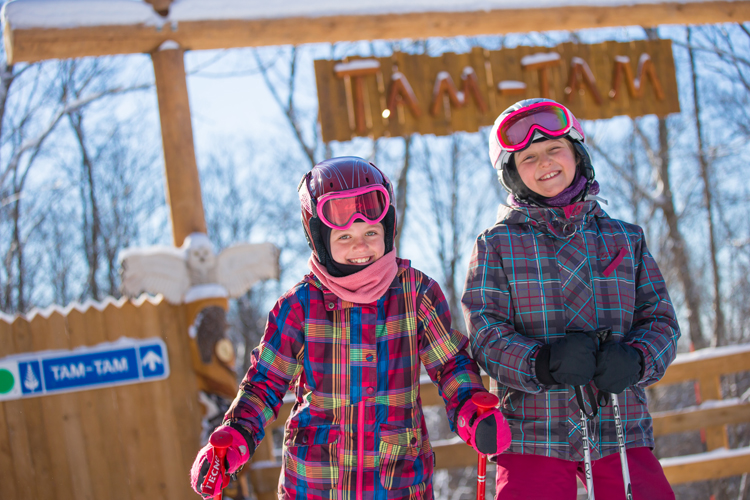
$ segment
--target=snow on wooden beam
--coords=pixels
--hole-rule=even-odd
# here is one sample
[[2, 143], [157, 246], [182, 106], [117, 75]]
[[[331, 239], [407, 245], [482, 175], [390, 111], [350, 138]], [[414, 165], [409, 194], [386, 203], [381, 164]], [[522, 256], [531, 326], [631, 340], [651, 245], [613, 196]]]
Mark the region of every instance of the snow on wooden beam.
[[430, 12], [336, 15], [255, 19], [199, 20], [174, 20], [171, 13], [160, 22], [149, 21], [131, 25], [113, 22], [109, 25], [88, 25], [68, 27], [34, 27], [27, 24], [15, 24], [12, 13], [4, 15], [6, 52], [10, 63], [38, 61], [47, 59], [152, 52], [168, 39], [174, 40], [187, 50], [194, 50], [364, 40], [464, 36], [556, 30], [568, 30], [635, 25], [648, 26], [667, 24], [698, 24], [728, 22], [742, 22], [750, 20], [750, 1], [696, 1], [686, 2], [599, 6], [569, 6], [539, 8], [480, 10], [465, 12]]

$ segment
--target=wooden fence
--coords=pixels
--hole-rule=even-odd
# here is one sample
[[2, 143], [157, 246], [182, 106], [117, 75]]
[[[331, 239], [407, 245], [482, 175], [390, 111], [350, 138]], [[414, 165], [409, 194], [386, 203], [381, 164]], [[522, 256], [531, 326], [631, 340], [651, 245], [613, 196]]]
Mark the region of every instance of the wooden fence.
[[15, 354], [90, 346], [115, 341], [122, 337], [137, 338], [160, 337], [167, 346], [171, 374], [165, 380], [0, 402], [0, 498], [11, 500], [187, 499], [196, 496], [189, 487], [188, 472], [198, 448], [203, 407], [199, 404], [196, 378], [192, 368], [183, 306], [173, 306], [162, 300], [140, 299], [136, 301], [124, 300], [35, 314], [29, 318], [0, 316], [0, 358]]
[[[722, 401], [720, 377], [727, 374], [750, 371], [750, 345], [743, 345], [697, 351], [693, 353], [678, 355], [663, 378], [655, 387], [695, 380], [700, 384], [701, 405], [674, 411], [653, 414], [655, 436], [706, 429], [708, 452], [695, 455], [662, 459], [661, 463], [671, 484], [675, 484], [726, 477], [750, 472], [750, 447], [728, 450], [726, 424], [750, 423], [750, 402], [733, 399]], [[266, 439], [256, 452], [250, 471], [250, 479], [259, 500], [270, 500], [276, 497], [276, 491], [280, 473], [279, 450], [274, 449], [273, 439]], [[452, 440], [433, 443], [437, 466], [441, 468], [465, 467], [475, 465], [477, 460], [476, 453], [457, 438]], [[426, 383], [420, 386], [423, 406], [443, 405], [433, 383]], [[288, 417], [292, 404], [288, 401], [282, 408], [277, 420], [270, 424], [269, 429], [281, 427]], [[484, 377], [485, 386], [489, 387], [489, 379]]]
[[[90, 346], [122, 338], [161, 338], [167, 346], [171, 374], [166, 380], [0, 402], [0, 498], [37, 500], [152, 499], [193, 498], [186, 476], [199, 445], [200, 422], [203, 408], [197, 400], [198, 388], [191, 362], [190, 344], [186, 340], [186, 309], [160, 300], [145, 299], [110, 301], [85, 308], [55, 309], [25, 317], [10, 318], [0, 315], [0, 359], [15, 354]], [[705, 429], [707, 453], [661, 460], [671, 484], [725, 477], [750, 472], [750, 447], [729, 450], [726, 425], [750, 422], [750, 402], [737, 399], [722, 400], [720, 376], [750, 370], [750, 345], [703, 350], [679, 356], [656, 387], [695, 380], [699, 383], [702, 404], [690, 408], [654, 414], [654, 433], [660, 435]], [[279, 475], [279, 452], [273, 448], [273, 439], [267, 439], [257, 451], [248, 473], [259, 500], [274, 499]], [[458, 438], [433, 443], [439, 468], [474, 466], [477, 455]], [[435, 386], [428, 382], [420, 388], [424, 406], [442, 405]], [[292, 404], [287, 402], [269, 430], [283, 426]]]
[[750, 447], [729, 450], [727, 425], [750, 423], [750, 402], [735, 398], [723, 400], [721, 385], [721, 376], [750, 371], [750, 344], [700, 350], [686, 354], [678, 355], [660, 382], [651, 387], [657, 388], [682, 382], [697, 381], [701, 404], [678, 410], [653, 413], [654, 431], [656, 436], [705, 429], [707, 452], [693, 455], [661, 459], [661, 463], [671, 484], [676, 484], [727, 477], [750, 472]]

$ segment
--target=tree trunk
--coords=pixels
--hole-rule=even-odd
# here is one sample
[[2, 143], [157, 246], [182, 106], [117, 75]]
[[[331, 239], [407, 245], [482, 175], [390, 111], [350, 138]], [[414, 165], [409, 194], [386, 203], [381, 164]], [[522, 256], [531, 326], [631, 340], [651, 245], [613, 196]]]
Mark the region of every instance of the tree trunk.
[[[460, 185], [459, 174], [459, 138], [454, 134], [452, 138], [451, 159], [451, 190], [450, 213], [451, 242], [450, 253], [447, 264], [446, 275], [446, 291], [452, 318], [455, 326], [462, 325], [462, 322], [454, 320], [462, 317], [462, 311], [460, 305], [460, 296], [459, 292], [456, 288], [456, 269], [460, 251], [459, 210], [459, 197], [458, 199]], [[463, 331], [466, 328], [459, 328]]]
[[402, 235], [408, 204], [407, 200], [408, 180], [408, 174], [411, 163], [411, 154], [410, 154], [413, 136], [404, 139], [405, 147], [403, 165], [398, 177], [395, 196], [396, 196], [396, 217], [397, 221], [396, 225], [397, 232], [394, 243], [394, 247], [398, 250], [400, 241]]
[[[672, 245], [672, 251], [676, 270], [683, 289], [685, 304], [685, 309], [688, 317], [689, 337], [695, 349], [699, 349], [707, 346], [702, 330], [700, 314], [700, 294], [690, 268], [689, 257], [684, 238], [680, 231], [678, 217], [672, 192], [669, 172], [670, 162], [669, 139], [667, 122], [666, 118], [659, 118], [658, 127], [659, 150], [657, 172], [658, 181], [662, 184], [662, 192], [659, 203], [668, 225], [668, 237]], [[645, 28], [646, 36], [651, 40], [658, 39], [658, 30], [654, 28]]]
[[[706, 208], [709, 240], [710, 260], [713, 278], [713, 301], [714, 319], [713, 334], [711, 340], [712, 347], [724, 344], [725, 328], [725, 317], [723, 312], [721, 296], [721, 276], [719, 271], [713, 209], [710, 165], [705, 153], [703, 141], [703, 130], [701, 118], [701, 110], [694, 50], [690, 48], [689, 52], [692, 75], [692, 85], [694, 104], [695, 121], [697, 136], [698, 157], [704, 188], [704, 204]], [[693, 29], [688, 28], [688, 45], [691, 46]]]
[[95, 182], [92, 162], [85, 145], [82, 117], [78, 112], [68, 115], [72, 127], [76, 135], [81, 152], [82, 177], [84, 182], [81, 187], [82, 203], [91, 207], [91, 218], [87, 221], [84, 214], [84, 230], [83, 235], [84, 249], [89, 269], [87, 280], [87, 285], [90, 296], [95, 300], [100, 300], [100, 293], [96, 277], [99, 265], [99, 245], [101, 226], [98, 203], [96, 197]]
[[700, 295], [694, 280], [695, 277], [691, 271], [685, 242], [679, 228], [678, 216], [675, 208], [673, 195], [671, 189], [669, 170], [670, 160], [667, 123], [665, 118], [660, 118], [658, 125], [659, 149], [659, 160], [657, 170], [658, 181], [663, 185], [660, 204], [668, 225], [668, 236], [672, 244], [671, 248], [678, 277], [682, 284], [689, 327], [689, 337], [695, 348], [699, 349], [707, 346], [704, 338], [700, 318]]

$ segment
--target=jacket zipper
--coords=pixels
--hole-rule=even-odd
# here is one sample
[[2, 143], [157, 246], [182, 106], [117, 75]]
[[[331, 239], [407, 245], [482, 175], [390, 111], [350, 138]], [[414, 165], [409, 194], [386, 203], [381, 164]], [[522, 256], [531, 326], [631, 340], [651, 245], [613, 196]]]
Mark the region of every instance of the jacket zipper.
[[362, 500], [362, 488], [364, 481], [364, 477], [365, 473], [364, 469], [365, 457], [365, 400], [363, 399], [356, 405], [358, 406], [357, 411], [357, 500]]
[[357, 456], [358, 457], [357, 464], [357, 494], [356, 496], [357, 500], [362, 500], [363, 496], [364, 448], [365, 435], [364, 422], [365, 399], [362, 399], [358, 404], [358, 418], [357, 441], [358, 445]]

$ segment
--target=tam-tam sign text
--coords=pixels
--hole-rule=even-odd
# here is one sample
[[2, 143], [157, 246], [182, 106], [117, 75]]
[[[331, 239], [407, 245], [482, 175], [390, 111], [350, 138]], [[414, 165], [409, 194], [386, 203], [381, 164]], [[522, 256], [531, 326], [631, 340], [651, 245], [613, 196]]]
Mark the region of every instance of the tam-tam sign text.
[[446, 135], [459, 131], [473, 132], [484, 126], [490, 126], [501, 112], [516, 101], [527, 98], [546, 97], [563, 103], [580, 119], [601, 119], [621, 115], [634, 117], [649, 114], [662, 116], [679, 111], [679, 105], [671, 40], [641, 40], [630, 42], [606, 42], [594, 45], [567, 43], [554, 47], [523, 47], [491, 51], [477, 47], [465, 54], [446, 53], [439, 57], [394, 53], [391, 57], [350, 59], [342, 61], [316, 60], [315, 66], [323, 141], [345, 141], [357, 136], [406, 136], [412, 133]]

